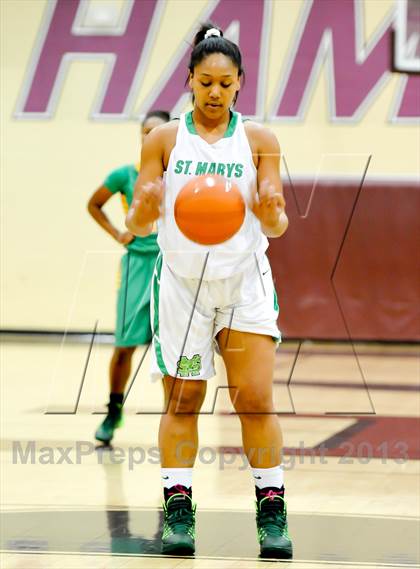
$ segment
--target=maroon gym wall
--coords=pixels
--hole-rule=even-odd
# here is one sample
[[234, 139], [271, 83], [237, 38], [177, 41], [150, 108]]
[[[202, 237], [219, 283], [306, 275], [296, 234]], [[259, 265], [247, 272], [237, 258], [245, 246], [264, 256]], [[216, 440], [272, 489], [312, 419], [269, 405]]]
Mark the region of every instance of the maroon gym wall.
[[420, 208], [420, 187], [414, 182], [365, 182], [361, 190], [358, 183], [353, 182], [325, 180], [317, 183], [313, 192], [311, 182], [293, 182], [293, 186], [285, 182], [284, 187], [290, 224], [287, 232], [281, 239], [270, 239], [269, 255], [279, 299], [280, 313], [279, 324], [285, 338], [339, 339], [404, 341], [409, 340], [420, 340], [420, 272], [419, 268], [420, 234], [419, 216]]

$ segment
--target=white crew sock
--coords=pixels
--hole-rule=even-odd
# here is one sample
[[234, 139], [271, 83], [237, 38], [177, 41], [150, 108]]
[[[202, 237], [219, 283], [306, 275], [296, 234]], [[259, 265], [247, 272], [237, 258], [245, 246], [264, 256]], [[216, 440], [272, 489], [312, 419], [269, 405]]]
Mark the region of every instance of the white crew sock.
[[192, 476], [193, 468], [161, 468], [161, 474], [163, 486], [165, 488], [170, 488], [177, 485], [181, 485], [187, 488], [192, 487]]
[[279, 465], [271, 468], [251, 468], [254, 480], [255, 486], [260, 489], [268, 487], [272, 487], [281, 488], [284, 484], [284, 477], [283, 466]]

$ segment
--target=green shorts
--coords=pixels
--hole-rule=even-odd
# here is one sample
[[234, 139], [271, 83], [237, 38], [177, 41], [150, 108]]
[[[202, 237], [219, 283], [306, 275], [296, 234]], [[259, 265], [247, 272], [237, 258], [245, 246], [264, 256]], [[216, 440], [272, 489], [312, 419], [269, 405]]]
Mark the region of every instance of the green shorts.
[[117, 299], [117, 316], [115, 336], [115, 346], [120, 347], [132, 347], [149, 343], [152, 338], [152, 334], [150, 322], [150, 302], [151, 284], [157, 253], [137, 253], [129, 251], [121, 260], [121, 281]]

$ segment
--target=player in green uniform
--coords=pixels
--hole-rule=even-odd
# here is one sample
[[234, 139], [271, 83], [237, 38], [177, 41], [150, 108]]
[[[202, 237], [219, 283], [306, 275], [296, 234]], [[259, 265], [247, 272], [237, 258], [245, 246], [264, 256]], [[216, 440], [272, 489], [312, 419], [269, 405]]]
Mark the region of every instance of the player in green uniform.
[[[115, 347], [110, 366], [110, 396], [107, 415], [96, 431], [95, 438], [107, 445], [112, 441], [115, 429], [121, 426], [124, 390], [130, 375], [132, 356], [137, 346], [149, 343], [152, 337], [150, 322], [150, 284], [157, 255], [159, 251], [156, 232], [146, 237], [137, 237], [127, 231], [121, 232], [112, 224], [102, 209], [106, 202], [115, 194], [120, 193], [126, 213], [132, 202], [134, 187], [138, 174], [138, 168], [134, 165], [127, 165], [112, 171], [101, 186], [93, 194], [88, 203], [88, 211], [99, 225], [128, 250], [121, 260], [121, 276], [117, 302], [117, 313], [115, 337]], [[142, 124], [142, 140], [154, 128], [170, 120], [170, 114], [165, 111], [151, 111], [146, 116]]]

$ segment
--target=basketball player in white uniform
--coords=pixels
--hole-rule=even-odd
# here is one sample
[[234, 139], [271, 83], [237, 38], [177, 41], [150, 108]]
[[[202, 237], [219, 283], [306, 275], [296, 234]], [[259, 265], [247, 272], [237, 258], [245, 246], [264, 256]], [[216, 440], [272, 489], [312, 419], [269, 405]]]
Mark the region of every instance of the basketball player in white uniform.
[[[198, 447], [197, 419], [206, 391], [206, 381], [214, 375], [213, 352], [216, 342], [225, 363], [232, 402], [241, 421], [243, 445], [251, 467], [256, 487], [258, 540], [262, 557], [287, 558], [292, 557], [292, 544], [288, 533], [281, 457], [282, 439], [279, 423], [273, 407], [272, 388], [276, 344], [281, 338], [277, 327], [278, 307], [269, 263], [265, 254], [268, 244], [267, 237], [279, 237], [286, 231], [288, 223], [279, 172], [280, 150], [276, 137], [267, 128], [250, 121], [243, 122], [241, 115], [231, 110], [239, 91], [243, 70], [238, 46], [224, 38], [220, 29], [210, 23], [202, 26], [196, 36], [189, 66], [189, 84], [193, 94], [194, 108], [192, 112], [181, 115], [180, 119], [157, 128], [149, 134], [142, 148], [141, 170], [126, 223], [132, 233], [143, 236], [151, 232], [153, 223], [158, 220], [158, 241], [161, 251], [157, 261], [152, 285], [153, 375], [163, 377], [166, 405], [161, 421], [159, 435], [164, 493], [165, 520], [162, 541], [162, 552], [170, 554], [192, 554], [195, 549], [195, 506], [192, 502], [192, 471]], [[223, 175], [238, 187], [248, 205], [243, 225], [231, 239], [218, 245], [204, 246], [190, 241], [179, 231], [174, 218], [174, 203], [178, 193], [192, 177], [204, 174]], [[243, 347], [243, 351], [229, 350], [230, 345]]]

